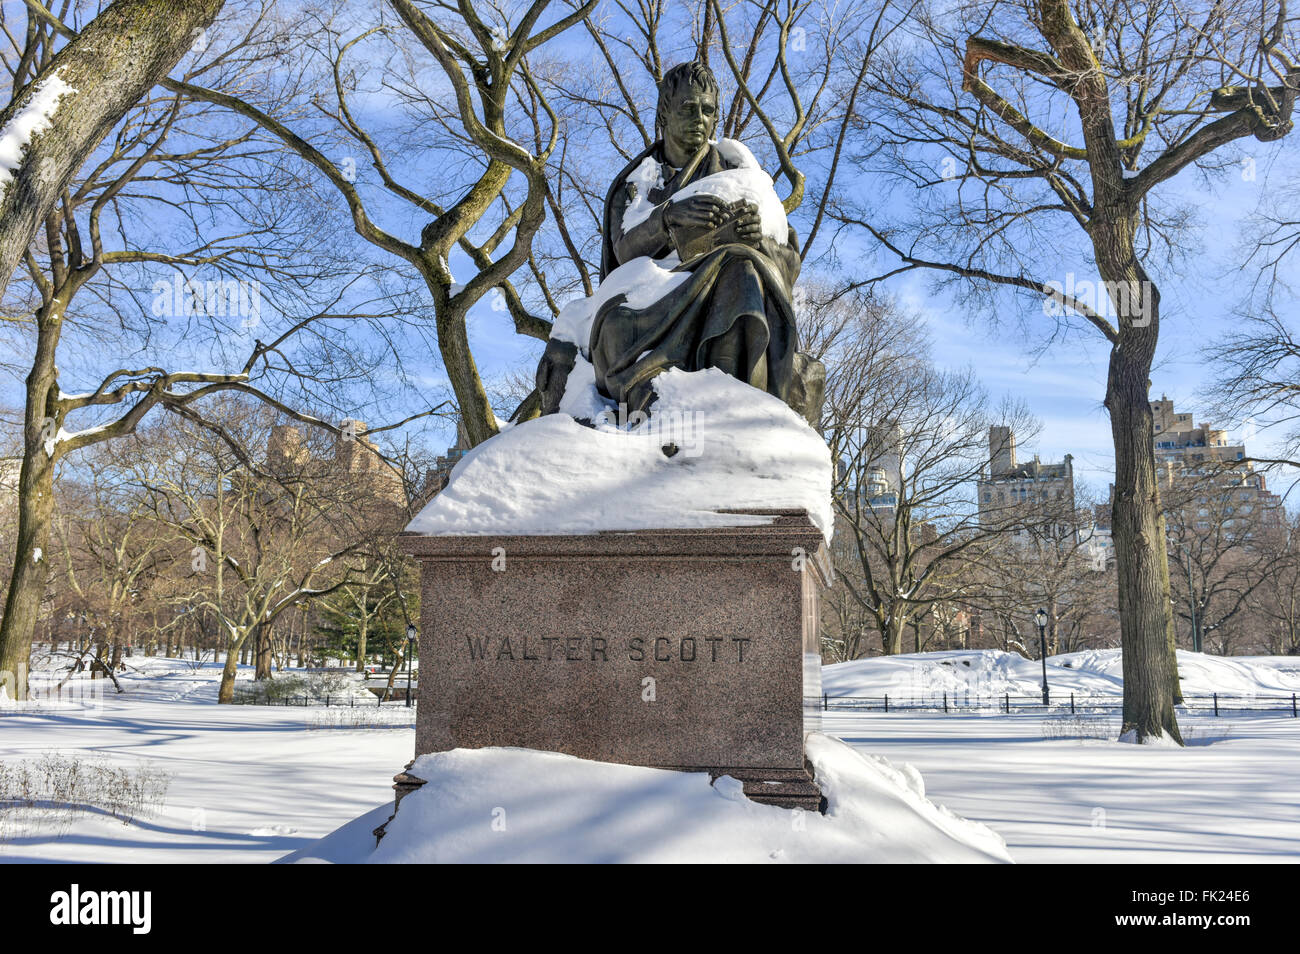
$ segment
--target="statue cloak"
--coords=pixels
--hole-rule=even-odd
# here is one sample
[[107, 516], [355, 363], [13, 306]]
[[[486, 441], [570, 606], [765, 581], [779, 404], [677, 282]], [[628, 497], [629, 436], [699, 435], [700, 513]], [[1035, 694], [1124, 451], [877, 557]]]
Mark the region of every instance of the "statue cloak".
[[[757, 247], [738, 243], [724, 244], [673, 268], [690, 272], [692, 276], [645, 309], [629, 308], [623, 294], [603, 304], [592, 321], [589, 350], [599, 390], [631, 411], [646, 410], [654, 398], [650, 383], [657, 374], [674, 367], [692, 371], [716, 366], [802, 410], [802, 382], [796, 360], [798, 340], [791, 293], [801, 265], [794, 230], [789, 228], [786, 245], [764, 236]], [[662, 217], [661, 204], [682, 189], [704, 177], [736, 166], [719, 151], [716, 143], [710, 143], [683, 170], [673, 170], [663, 163], [662, 143], [658, 141], [634, 158], [616, 177], [606, 197], [603, 211], [601, 280], [618, 266], [624, 214], [636, 195], [627, 179], [647, 157], [653, 157], [665, 175], [674, 173], [646, 197], [656, 210], [629, 232], [636, 253], [660, 260], [676, 251]]]

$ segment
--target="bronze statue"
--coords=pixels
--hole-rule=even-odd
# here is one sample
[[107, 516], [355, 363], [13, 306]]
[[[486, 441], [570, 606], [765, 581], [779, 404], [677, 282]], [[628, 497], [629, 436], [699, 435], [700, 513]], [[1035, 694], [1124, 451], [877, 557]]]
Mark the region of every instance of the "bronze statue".
[[[693, 61], [670, 68], [660, 84], [655, 126], [660, 138], [637, 156], [616, 176], [606, 196], [603, 212], [601, 282], [619, 266], [647, 257], [663, 268], [689, 275], [651, 304], [633, 308], [623, 293], [604, 302], [595, 313], [586, 345], [599, 391], [632, 412], [648, 411], [655, 398], [651, 384], [656, 375], [673, 367], [691, 371], [715, 367], [782, 399], [814, 423], [823, 397], [824, 367], [800, 353], [791, 291], [801, 268], [795, 232], [786, 222], [770, 180], [743, 145], [729, 140], [712, 141], [718, 118], [718, 83], [706, 65]], [[537, 375], [542, 414], [556, 411], [576, 355], [575, 344], [551, 339]]]

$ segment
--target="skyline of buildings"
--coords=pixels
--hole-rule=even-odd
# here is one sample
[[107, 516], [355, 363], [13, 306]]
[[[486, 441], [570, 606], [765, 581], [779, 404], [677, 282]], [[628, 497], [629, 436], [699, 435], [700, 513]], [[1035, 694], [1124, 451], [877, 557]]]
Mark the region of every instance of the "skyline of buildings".
[[1275, 528], [1281, 525], [1284, 508], [1282, 498], [1270, 491], [1264, 474], [1253, 469], [1244, 443], [1232, 443], [1226, 431], [1206, 423], [1194, 424], [1191, 414], [1175, 412], [1172, 401], [1163, 395], [1160, 400], [1151, 402], [1154, 420], [1156, 465], [1161, 492], [1166, 497], [1166, 510], [1171, 534], [1179, 528], [1209, 532], [1217, 522], [1229, 533], [1243, 527], [1247, 539], [1257, 530]]
[[[1191, 413], [1177, 411], [1172, 400], [1164, 395], [1150, 402], [1153, 416], [1153, 450], [1169, 533], [1208, 533], [1217, 526], [1229, 534], [1239, 530], [1249, 539], [1259, 529], [1280, 527], [1285, 514], [1284, 500], [1268, 488], [1265, 475], [1252, 468], [1244, 441], [1233, 442], [1227, 430], [1196, 421]], [[987, 475], [977, 482], [977, 497], [982, 523], [1006, 512], [1005, 508], [1059, 506], [1064, 513], [1076, 511], [1073, 458], [1068, 452], [1060, 462], [1043, 462], [1037, 454], [1029, 462], [1018, 461], [1015, 435], [1008, 427], [990, 426]], [[1095, 570], [1103, 570], [1114, 564], [1115, 554], [1111, 523], [1111, 502], [1095, 504], [1075, 531]], [[1028, 531], [1013, 532], [1012, 538], [1023, 538]]]
[[986, 476], [977, 482], [977, 493], [982, 515], [1003, 511], [1007, 507], [1034, 504], [1073, 508], [1075, 499], [1073, 455], [1067, 453], [1060, 463], [1044, 463], [1036, 453], [1031, 461], [1019, 462], [1017, 456], [1015, 434], [1010, 427], [996, 425], [989, 428], [989, 462]]

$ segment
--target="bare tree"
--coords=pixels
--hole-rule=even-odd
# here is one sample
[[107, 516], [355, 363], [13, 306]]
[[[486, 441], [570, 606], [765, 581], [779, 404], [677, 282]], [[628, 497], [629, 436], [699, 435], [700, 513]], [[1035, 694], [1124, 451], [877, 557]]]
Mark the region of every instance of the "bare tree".
[[1046, 610], [1048, 619], [1045, 635], [1049, 654], [1071, 652], [1093, 644], [1099, 634], [1104, 632], [1114, 604], [1114, 574], [1108, 570], [1096, 542], [1093, 515], [1095, 507], [1085, 492], [1076, 487], [1076, 499], [1040, 498], [1022, 505], [1030, 509], [1022, 526], [977, 555], [979, 582], [974, 586], [970, 601], [995, 629], [1000, 626], [1003, 646], [1035, 659], [1039, 651], [1034, 615], [1039, 608]]
[[[195, 84], [169, 81], [169, 89], [222, 106], [253, 121], [325, 178], [345, 200], [357, 235], [416, 271], [432, 299], [439, 350], [470, 440], [476, 444], [497, 433], [497, 423], [469, 345], [467, 318], [471, 307], [493, 289], [501, 290], [522, 333], [545, 339], [550, 322], [524, 311], [510, 278], [527, 260], [533, 236], [544, 221], [547, 160], [557, 141], [555, 122], [530, 75], [527, 56], [587, 16], [596, 4], [593, 0], [542, 26], [550, 0], [535, 0], [512, 23], [502, 9], [479, 10], [468, 0], [454, 6], [389, 0], [404, 29], [378, 22], [362, 30], [348, 13], [316, 23], [313, 32], [327, 36], [328, 89], [312, 101], [325, 118], [325, 130], [315, 130], [294, 122], [295, 103], [267, 104]], [[384, 87], [398, 87], [419, 122], [432, 124], [447, 147], [442, 161], [426, 160], [425, 176], [436, 180], [445, 200], [406, 183], [390, 149], [361, 122], [350, 98], [363, 65], [354, 58], [367, 51]], [[341, 134], [372, 164], [384, 202], [398, 202], [424, 222], [417, 241], [407, 241], [378, 225], [354, 172], [339, 168], [327, 155], [329, 134]], [[539, 110], [551, 120], [538, 152], [528, 150], [512, 128], [511, 103], [516, 94], [539, 98]], [[435, 62], [456, 106], [448, 109], [446, 96], [430, 94], [415, 63], [421, 54]], [[467, 256], [475, 272], [466, 282], [454, 279], [450, 265], [453, 251]], [[512, 200], [508, 188], [513, 176], [524, 179], [524, 193]], [[371, 52], [366, 43], [385, 44], [388, 50]]]
[[108, 659], [108, 668], [115, 671], [121, 660], [124, 646], [134, 641], [154, 603], [154, 581], [171, 560], [163, 536], [142, 505], [123, 486], [124, 473], [114, 455], [103, 453], [102, 448], [83, 462], [76, 481], [65, 481], [59, 490], [63, 505], [55, 522], [57, 549], [51, 560], [61, 561], [61, 576], [68, 589], [61, 609], [85, 619], [97, 636], [96, 659]]
[[[1184, 216], [1164, 199], [1162, 185], [1187, 169], [1209, 170], [1225, 161], [1224, 148], [1242, 138], [1272, 142], [1289, 134], [1300, 68], [1294, 61], [1294, 24], [1285, 0], [1272, 0], [1252, 9], [1213, 1], [1190, 4], [1165, 0], [1136, 7], [1108, 0], [985, 0], [949, 7], [928, 6], [906, 27], [906, 35], [872, 78], [876, 95], [862, 109], [860, 162], [915, 186], [915, 220], [885, 227], [861, 209], [845, 209], [840, 221], [865, 229], [899, 262], [897, 270], [927, 269], [987, 296], [999, 289], [1021, 293], [1064, 323], [1074, 315], [1111, 347], [1105, 405], [1110, 413], [1117, 465], [1113, 520], [1124, 650], [1125, 734], [1179, 738], [1173, 703], [1176, 678], [1164, 528], [1156, 479], [1148, 388], [1161, 319], [1152, 253], [1175, 254]], [[1075, 283], [1072, 275], [1092, 269], [1101, 282]]]
[[1271, 303], [1259, 314], [1244, 316], [1243, 328], [1225, 336], [1208, 347], [1204, 353], [1219, 371], [1211, 395], [1219, 412], [1228, 419], [1249, 419], [1267, 427], [1280, 426], [1283, 430], [1280, 448], [1271, 457], [1245, 457], [1247, 463], [1263, 465], [1267, 469], [1300, 469], [1300, 343], [1289, 320]]
[[1260, 475], [1245, 470], [1236, 461], [1228, 465], [1205, 467], [1200, 472], [1171, 474], [1165, 496], [1174, 611], [1186, 623], [1190, 648], [1201, 653], [1208, 643], [1221, 654], [1227, 654], [1237, 628], [1234, 624], [1245, 618], [1254, 592], [1275, 570], [1276, 546], [1273, 539], [1283, 531], [1283, 513], [1266, 498], [1259, 496]]
[[134, 479], [150, 515], [173, 534], [188, 572], [184, 605], [210, 612], [219, 624], [226, 654], [218, 701], [232, 703], [238, 655], [249, 640], [302, 602], [330, 594], [351, 580], [344, 559], [362, 544], [350, 534], [336, 535], [334, 517], [343, 507], [347, 489], [324, 481], [292, 479], [278, 467], [250, 465], [251, 450], [271, 433], [271, 410], [264, 404], [228, 399], [207, 412], [206, 419], [220, 421], [222, 433], [191, 423], [149, 429], [150, 450], [135, 465]]
[[[193, 419], [204, 397], [227, 390], [256, 395], [287, 411], [296, 389], [328, 394], [379, 365], [384, 356], [333, 347], [318, 326], [379, 322], [396, 311], [384, 291], [363, 299], [354, 288], [382, 283], [374, 269], [358, 268], [342, 250], [293, 261], [293, 253], [311, 242], [318, 226], [309, 195], [295, 188], [251, 126], [208, 104], [167, 92], [136, 103], [45, 219], [43, 237], [26, 252], [24, 281], [12, 283], [4, 305], [4, 329], [25, 378], [24, 437], [14, 558], [0, 632], [0, 672], [12, 674], [16, 693], [23, 694], [32, 636], [45, 586], [56, 467], [69, 454], [127, 436], [156, 408]], [[254, 0], [212, 29], [209, 46], [187, 64], [184, 75], [221, 85], [264, 81], [277, 64], [276, 51], [253, 37], [266, 16], [266, 5]], [[89, 383], [84, 391], [68, 394], [63, 387], [73, 375]], [[189, 356], [195, 364], [176, 367], [171, 353]], [[139, 350], [146, 356], [138, 365], [120, 356]]]
[[1261, 623], [1262, 634], [1261, 649], [1271, 654], [1300, 655], [1300, 520], [1291, 517], [1276, 531], [1266, 536], [1260, 544], [1269, 554], [1268, 572], [1250, 597], [1251, 621]]
[[912, 323], [890, 306], [857, 316], [858, 327], [842, 335], [839, 345], [830, 349], [825, 428], [837, 469], [832, 491], [836, 517], [836, 576], [854, 600], [870, 614], [886, 655], [901, 652], [905, 625], [932, 612], [938, 602], [959, 602], [975, 581], [966, 565], [1003, 535], [1024, 524], [1024, 515], [1011, 506], [979, 508], [973, 488], [988, 464], [987, 435], [990, 424], [1004, 423], [1023, 435], [1033, 433], [1033, 423], [1021, 406], [993, 407], [971, 371], [946, 372], [932, 366], [915, 335], [895, 338], [906, 350], [896, 350], [887, 343], [892, 328], [908, 328]]

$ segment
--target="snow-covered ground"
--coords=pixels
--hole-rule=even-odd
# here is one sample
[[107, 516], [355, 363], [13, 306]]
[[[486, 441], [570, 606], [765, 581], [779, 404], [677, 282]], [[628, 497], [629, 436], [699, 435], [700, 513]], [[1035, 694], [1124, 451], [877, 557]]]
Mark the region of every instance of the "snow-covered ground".
[[[292, 853], [320, 859], [503, 856], [552, 857], [667, 858], [803, 860], [855, 857], [863, 842], [877, 860], [996, 860], [1000, 835], [1013, 859], [1021, 862], [1292, 861], [1300, 857], [1300, 721], [1284, 714], [1181, 714], [1186, 749], [1130, 746], [1113, 741], [1118, 727], [1115, 716], [1059, 713], [826, 712], [823, 727], [866, 758], [856, 758], [829, 739], [809, 747], [837, 814], [805, 817], [799, 830], [788, 812], [736, 800], [727, 784], [709, 789], [704, 777], [592, 763], [555, 755], [507, 750], [439, 755], [422, 766], [435, 780], [407, 804], [452, 805], [455, 811], [414, 810], [400, 823], [426, 836], [417, 852], [410, 831], [373, 855], [367, 832], [389, 816], [391, 776], [411, 757], [411, 713], [402, 707], [371, 710], [215, 705], [217, 668], [135, 658], [144, 671], [126, 677], [127, 695], [105, 694], [102, 707], [0, 714], [0, 760], [79, 752], [129, 767], [146, 762], [171, 777], [163, 809], [129, 824], [92, 813], [0, 841], [1, 861], [273, 861]], [[945, 653], [858, 662], [825, 669], [829, 694], [866, 694], [953, 679], [991, 691], [1036, 691], [1036, 664], [989, 653]], [[1189, 692], [1280, 693], [1300, 686], [1300, 660], [1183, 656], [1180, 665]], [[1048, 675], [1063, 690], [1117, 692], [1118, 660], [1113, 652], [1053, 658]], [[508, 839], [492, 827], [496, 807], [503, 809]], [[587, 836], [565, 837], [566, 824]]]
[[[176, 660], [134, 657], [126, 661], [144, 670], [121, 678], [127, 694], [117, 695], [105, 681], [102, 705], [18, 713], [0, 709], [0, 761], [55, 752], [106, 758], [129, 769], [146, 763], [170, 776], [164, 807], [158, 813], [129, 825], [92, 813], [0, 840], [0, 861], [188, 862], [205, 863], [269, 861], [303, 846], [391, 797], [392, 776], [410, 760], [413, 748], [413, 711], [399, 706], [380, 710], [318, 707], [218, 706], [215, 702], [220, 669], [211, 663], [196, 671]], [[350, 726], [363, 720], [377, 727], [358, 729]]]
[[[1178, 715], [1186, 749], [1136, 746], [1117, 743], [1119, 713], [1017, 712], [824, 712], [824, 730], [858, 748], [916, 768], [925, 780], [928, 796], [963, 816], [986, 823], [1004, 837], [1015, 860], [1023, 862], [1199, 862], [1300, 861], [1300, 721], [1288, 713], [1227, 711], [1220, 718], [1203, 709]], [[823, 687], [828, 695], [930, 699], [946, 691], [956, 701], [1038, 694], [1042, 664], [997, 651], [954, 651], [863, 660], [823, 668]], [[1185, 696], [1218, 694], [1249, 700], [1282, 699], [1300, 690], [1300, 657], [1220, 657], [1179, 651], [1178, 662]], [[1095, 650], [1048, 658], [1048, 677], [1054, 699], [1118, 696], [1123, 690], [1118, 650]]]
[[915, 768], [924, 779], [927, 797], [966, 818], [981, 821], [1002, 835], [1016, 861], [1061, 863], [1300, 862], [1300, 719], [1254, 714], [1218, 718], [1204, 713], [1179, 717], [1187, 748], [1136, 746], [1116, 742], [1118, 717], [1016, 714], [842, 713], [832, 711], [824, 715], [824, 730], [857, 748]]

